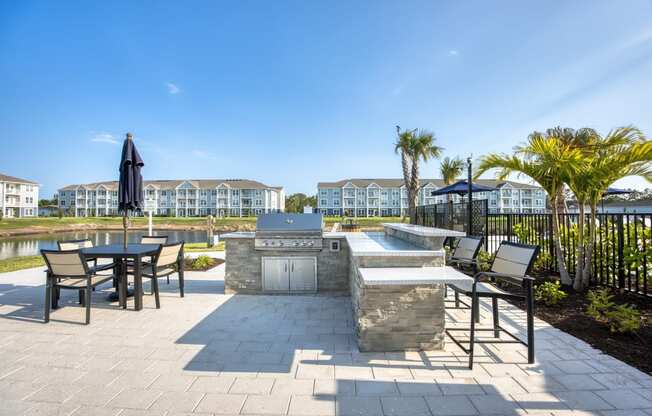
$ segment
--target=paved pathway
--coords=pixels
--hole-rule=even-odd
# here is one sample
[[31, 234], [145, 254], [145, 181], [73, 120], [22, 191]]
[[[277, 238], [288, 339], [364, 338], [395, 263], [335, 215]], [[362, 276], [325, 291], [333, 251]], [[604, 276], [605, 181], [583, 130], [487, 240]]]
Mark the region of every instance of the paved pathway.
[[[652, 378], [537, 320], [537, 364], [526, 365], [525, 348], [516, 345], [484, 346], [479, 353], [478, 363], [472, 371], [466, 369], [466, 356], [449, 341], [445, 351], [361, 354], [354, 343], [349, 297], [307, 296], [229, 296], [223, 294], [223, 265], [208, 273], [187, 273], [186, 298], [179, 299], [176, 280], [162, 286], [161, 310], [154, 309], [152, 296], [145, 296], [144, 311], [124, 311], [104, 301], [105, 291], [94, 292], [91, 326], [82, 326], [83, 310], [75, 304], [76, 294], [63, 292], [62, 307], [53, 313], [51, 324], [42, 324], [43, 273], [36, 269], [0, 275], [0, 415], [176, 415], [192, 414], [239, 415], [436, 415], [572, 415], [633, 416], [652, 415]], [[519, 329], [524, 317], [520, 310], [504, 305], [503, 322]], [[454, 311], [447, 318], [448, 325], [464, 324], [468, 320], [466, 311]], [[485, 310], [482, 323], [492, 322]]]

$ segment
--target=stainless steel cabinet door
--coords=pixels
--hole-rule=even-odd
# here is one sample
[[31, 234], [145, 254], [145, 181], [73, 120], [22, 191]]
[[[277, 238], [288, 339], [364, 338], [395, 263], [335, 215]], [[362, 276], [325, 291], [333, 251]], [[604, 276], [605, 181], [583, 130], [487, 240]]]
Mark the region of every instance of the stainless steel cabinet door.
[[289, 262], [287, 258], [263, 257], [263, 291], [282, 291], [287, 292], [290, 286], [289, 281]]
[[316, 258], [290, 258], [289, 262], [290, 266], [290, 291], [300, 291], [313, 292], [317, 291], [316, 272]]

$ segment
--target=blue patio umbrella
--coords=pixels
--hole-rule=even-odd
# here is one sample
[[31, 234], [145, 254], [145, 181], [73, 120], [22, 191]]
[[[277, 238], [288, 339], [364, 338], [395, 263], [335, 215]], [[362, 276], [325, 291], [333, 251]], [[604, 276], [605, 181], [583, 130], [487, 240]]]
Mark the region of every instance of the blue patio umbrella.
[[132, 133], [127, 133], [123, 146], [122, 152], [122, 156], [119, 169], [120, 175], [118, 194], [118, 208], [123, 214], [123, 219], [124, 237], [123, 241], [125, 249], [127, 246], [128, 219], [128, 211], [136, 212], [142, 209], [144, 200], [143, 185], [143, 180], [140, 170], [145, 165], [133, 142]]
[[616, 195], [629, 194], [634, 192], [635, 191], [625, 189], [615, 188], [609, 187], [602, 195], [603, 197], [611, 195]]
[[[431, 194], [431, 196], [445, 195], [452, 194], [456, 194], [461, 196], [466, 195], [469, 191], [469, 182], [466, 180], [460, 180], [452, 184], [444, 187], [434, 191]], [[471, 183], [471, 193], [483, 192], [487, 192], [496, 190], [496, 188], [475, 183]]]
[[472, 219], [473, 215], [472, 204], [473, 192], [488, 192], [497, 189], [492, 187], [473, 183], [472, 178], [472, 162], [471, 157], [467, 157], [467, 180], [460, 180], [452, 184], [431, 192], [431, 196], [454, 194], [460, 195], [460, 196], [468, 194], [467, 207], [467, 234], [472, 235]]
[[604, 212], [604, 197], [612, 195], [619, 195], [630, 194], [634, 192], [635, 191], [631, 190], [616, 188], [609, 187], [602, 195], [601, 204], [601, 210], [603, 214]]

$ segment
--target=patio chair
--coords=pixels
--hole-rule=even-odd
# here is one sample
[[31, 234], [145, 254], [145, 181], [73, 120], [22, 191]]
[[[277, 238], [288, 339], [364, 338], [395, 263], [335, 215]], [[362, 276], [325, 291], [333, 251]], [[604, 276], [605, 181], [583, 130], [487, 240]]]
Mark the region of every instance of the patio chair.
[[[58, 241], [57, 244], [60, 251], [65, 251], [76, 250], [84, 248], [89, 248], [94, 247], [92, 240], [88, 239], [81, 239], [77, 240], [72, 240]], [[112, 269], [117, 265], [114, 263], [108, 263], [100, 265], [97, 264], [97, 258], [90, 258], [86, 260], [94, 265], [91, 266], [91, 270], [95, 272], [108, 270]]]
[[[158, 244], [160, 245], [167, 244], [168, 240], [168, 235], [154, 236], [143, 235], [140, 240], [140, 244]], [[151, 263], [152, 261], [151, 257], [147, 256], [148, 257], [143, 257], [142, 261], [145, 263]], [[130, 262], [129, 266], [133, 268], [133, 262]], [[167, 282], [169, 285], [169, 276]]]
[[154, 236], [143, 235], [140, 240], [140, 244], [166, 244], [168, 241], [168, 236], [166, 235]]
[[184, 298], [184, 279], [183, 272], [180, 272], [176, 267], [179, 261], [183, 261], [183, 250], [184, 242], [182, 241], [177, 243], [161, 245], [157, 254], [155, 255], [152, 263], [145, 264], [142, 270], [142, 277], [151, 279], [152, 291], [155, 296], [156, 309], [160, 308], [160, 302], [158, 282], [158, 278], [163, 277], [168, 277], [173, 274], [179, 272], [179, 284], [180, 296]]
[[[527, 275], [539, 252], [539, 246], [521, 244], [503, 241], [496, 252], [495, 258], [489, 271], [481, 271], [476, 273], [472, 282], [460, 282], [447, 285], [458, 294], [461, 293], [471, 298], [471, 311], [470, 328], [454, 328], [446, 329], [447, 335], [464, 351], [469, 355], [469, 369], [473, 366], [474, 343], [520, 343], [528, 347], [528, 363], [534, 363], [534, 334], [533, 321], [534, 317], [533, 278]], [[527, 327], [527, 342], [523, 341], [515, 335], [500, 326], [499, 320], [498, 299], [525, 301], [526, 305]], [[483, 297], [492, 299], [493, 328], [476, 328], [476, 321], [479, 321], [479, 300]], [[502, 331], [514, 340], [475, 340], [475, 331], [494, 331], [494, 338], [499, 338]], [[524, 291], [523, 295], [506, 292], [495, 285], [497, 281], [521, 287]], [[450, 333], [456, 331], [462, 331], [469, 332], [469, 348], [464, 347], [462, 343]], [[489, 278], [489, 282], [480, 282], [481, 277]]]
[[[478, 269], [477, 257], [483, 242], [483, 236], [466, 236], [459, 239], [453, 250], [451, 256], [448, 261], [448, 265], [455, 266], [464, 272], [471, 272], [474, 276]], [[459, 293], [455, 291], [455, 308], [460, 308], [460, 304], [462, 304], [469, 308], [471, 307], [459, 299]], [[448, 296], [448, 288], [447, 286], [445, 295]]]
[[77, 250], [55, 251], [57, 250], [40, 250], [47, 266], [46, 275], [45, 314], [44, 319], [46, 323], [49, 322], [51, 307], [57, 307], [58, 293], [60, 289], [67, 289], [76, 290], [84, 294], [82, 304], [86, 309], [85, 323], [90, 324], [91, 293], [94, 288], [103, 283], [114, 279], [114, 275], [100, 274], [90, 268], [81, 251]]

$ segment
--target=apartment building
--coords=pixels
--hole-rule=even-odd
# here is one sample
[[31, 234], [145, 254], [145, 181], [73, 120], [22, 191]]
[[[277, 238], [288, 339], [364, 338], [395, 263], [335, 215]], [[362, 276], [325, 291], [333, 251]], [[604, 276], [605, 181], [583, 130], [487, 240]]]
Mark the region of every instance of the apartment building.
[[[153, 215], [184, 217], [213, 215], [222, 217], [231, 216], [254, 216], [262, 213], [284, 211], [285, 205], [285, 197], [283, 188], [266, 185], [256, 181], [243, 179], [210, 180], [164, 180], [144, 181], [145, 211], [152, 211]], [[71, 185], [59, 189], [59, 206], [68, 216], [107, 216], [118, 215], [118, 181]]]
[[[407, 216], [408, 204], [407, 190], [402, 179], [346, 179], [335, 182], [318, 182], [317, 200], [318, 211], [326, 215], [340, 215], [357, 217], [380, 216]], [[546, 194], [542, 188], [532, 185], [511, 181], [504, 181], [480, 179], [476, 183], [498, 188], [490, 192], [474, 193], [474, 199], [487, 199], [489, 211], [493, 213], [527, 213], [546, 212]], [[449, 201], [447, 196], [432, 196], [432, 192], [444, 186], [443, 179], [422, 179], [420, 183], [418, 205], [428, 205]], [[453, 202], [459, 202], [462, 198], [453, 194]]]
[[39, 185], [35, 182], [6, 175], [0, 173], [0, 211], [6, 218], [29, 217], [34, 217], [38, 216]]

